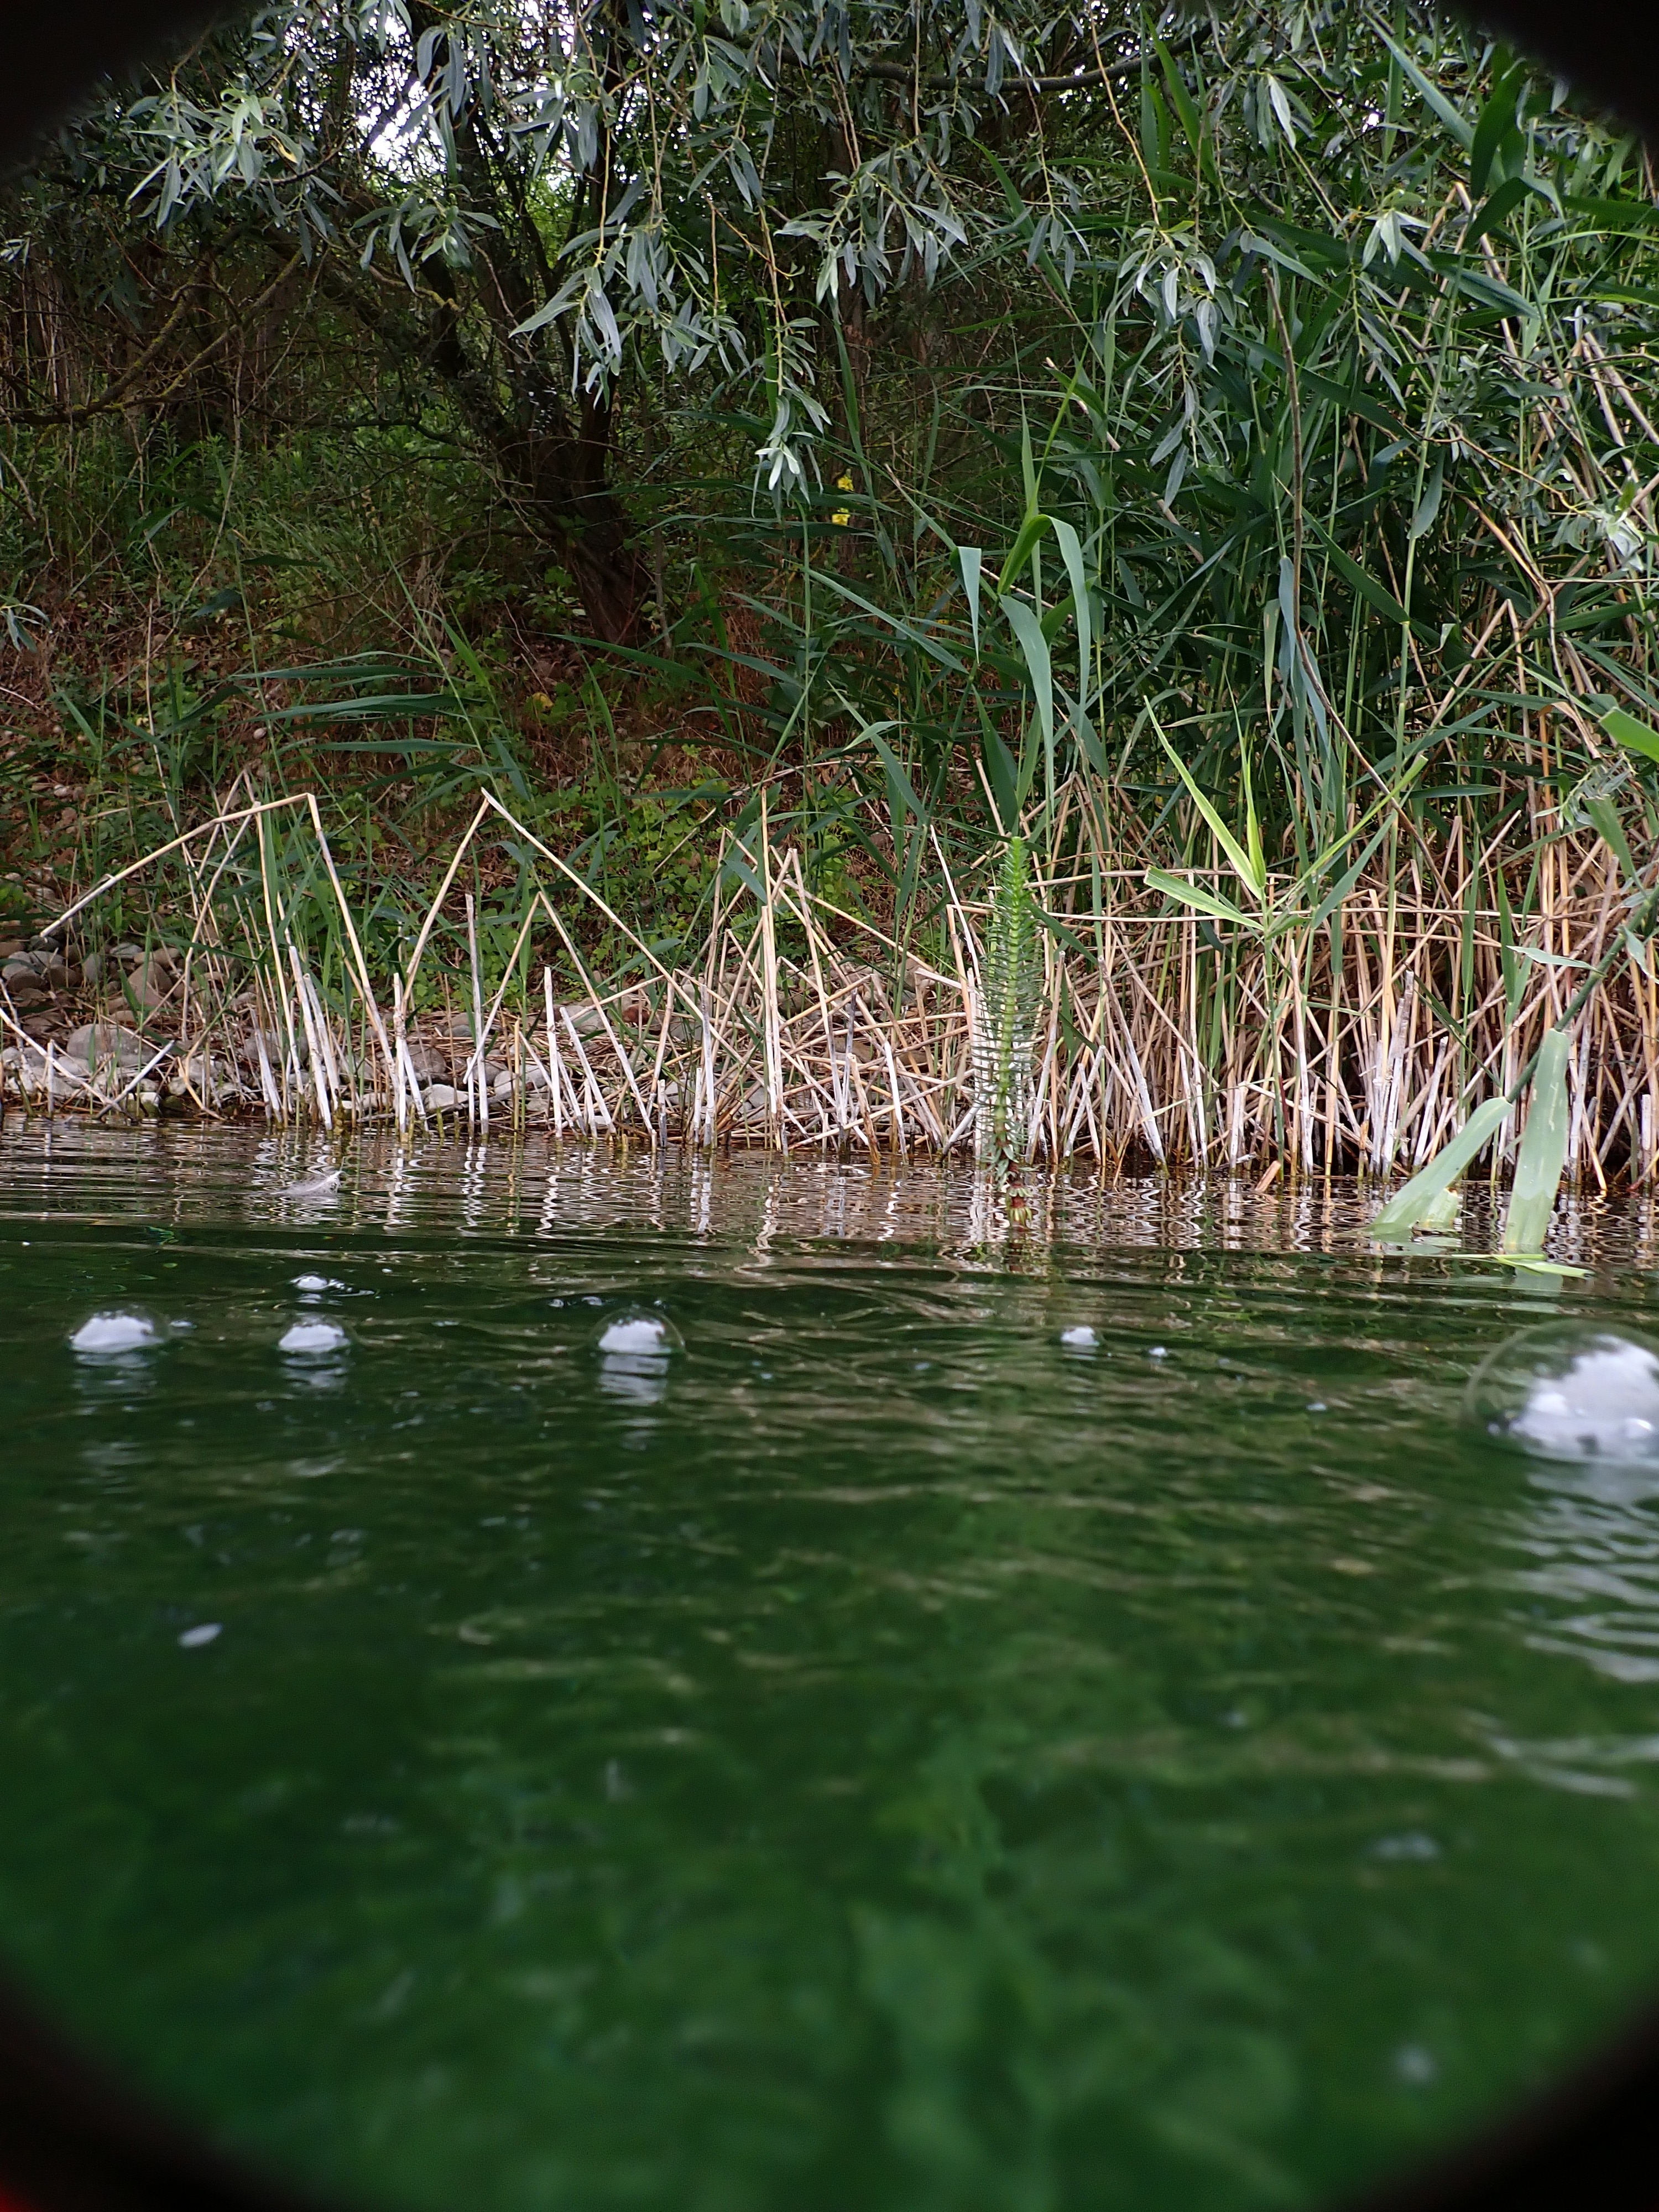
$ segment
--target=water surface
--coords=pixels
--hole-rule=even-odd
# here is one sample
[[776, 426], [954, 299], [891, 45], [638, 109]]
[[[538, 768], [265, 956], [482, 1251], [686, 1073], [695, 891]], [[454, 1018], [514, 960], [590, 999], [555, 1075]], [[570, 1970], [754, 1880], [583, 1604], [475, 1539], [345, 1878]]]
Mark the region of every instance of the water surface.
[[[438, 2212], [1225, 2212], [1326, 2202], [1417, 2158], [1580, 2056], [1659, 1982], [1659, 1511], [1647, 1493], [1504, 1455], [1455, 1425], [1466, 1374], [1505, 1334], [1552, 1314], [1655, 1327], [1651, 1209], [1574, 1204], [1558, 1234], [1590, 1279], [1551, 1285], [1364, 1247], [1352, 1188], [1255, 1202], [1241, 1186], [1043, 1185], [1025, 1236], [1003, 1234], [969, 1176], [806, 1160], [704, 1163], [549, 1147], [354, 1151], [336, 1194], [284, 1198], [319, 1158], [297, 1139], [10, 1124], [1, 1135], [0, 1959], [79, 2036], [231, 2148], [345, 2202]], [[599, 1352], [602, 1329], [630, 1310], [663, 1315], [683, 1341], [660, 1358]], [[155, 1341], [127, 1354], [77, 1356], [71, 1334], [108, 1310], [147, 1314]]]

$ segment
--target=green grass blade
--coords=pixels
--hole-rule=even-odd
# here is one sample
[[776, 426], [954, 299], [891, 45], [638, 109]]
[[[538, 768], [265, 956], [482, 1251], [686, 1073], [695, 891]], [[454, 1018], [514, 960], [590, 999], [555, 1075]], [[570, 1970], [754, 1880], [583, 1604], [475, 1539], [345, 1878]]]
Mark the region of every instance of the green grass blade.
[[1254, 933], [1258, 932], [1261, 925], [1221, 896], [1156, 868], [1147, 868], [1145, 879], [1148, 886], [1212, 918]]

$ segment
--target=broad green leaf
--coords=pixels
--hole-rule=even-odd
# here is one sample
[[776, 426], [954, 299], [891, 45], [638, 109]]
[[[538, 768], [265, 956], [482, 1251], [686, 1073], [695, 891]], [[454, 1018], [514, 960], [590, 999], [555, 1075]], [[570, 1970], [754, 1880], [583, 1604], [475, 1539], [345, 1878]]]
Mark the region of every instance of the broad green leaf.
[[1495, 189], [1477, 212], [1465, 237], [1465, 246], [1473, 246], [1478, 239], [1500, 226], [1517, 205], [1524, 202], [1535, 189], [1528, 179], [1518, 176], [1508, 179]]
[[1633, 884], [1638, 873], [1626, 836], [1622, 822], [1611, 798], [1604, 795], [1582, 800], [1583, 813], [1613, 854], [1627, 881]]
[[813, 588], [835, 595], [891, 630], [906, 644], [913, 647], [957, 675], [965, 678], [969, 672], [958, 658], [939, 643], [928, 627], [913, 623], [902, 615], [879, 606], [828, 570], [815, 568], [812, 573]]
[[1589, 1270], [1532, 1255], [1466, 1255], [1462, 1256], [1479, 1260], [1482, 1263], [1508, 1267], [1517, 1273], [1533, 1274], [1550, 1278], [1588, 1279]]
[[1540, 312], [1537, 305], [1511, 286], [1503, 283], [1483, 270], [1458, 266], [1449, 257], [1436, 256], [1436, 266], [1445, 264], [1445, 271], [1452, 276], [1459, 290], [1480, 306], [1506, 316], [1518, 315], [1531, 321], [1538, 319]]
[[1443, 463], [1437, 461], [1428, 478], [1413, 513], [1408, 535], [1412, 542], [1420, 538], [1431, 529], [1439, 512], [1443, 488]]
[[1404, 1240], [1419, 1224], [1434, 1219], [1437, 1204], [1492, 1135], [1510, 1110], [1508, 1100], [1499, 1097], [1486, 1101], [1473, 1113], [1461, 1131], [1382, 1208], [1370, 1224], [1370, 1235], [1382, 1240]]
[[890, 722], [865, 725], [859, 734], [873, 747], [882, 763], [889, 790], [890, 809], [896, 821], [902, 818], [902, 810], [906, 810], [924, 825], [931, 817], [916, 793], [908, 775], [881, 732], [897, 726]]
[[980, 643], [980, 599], [982, 568], [982, 551], [981, 548], [963, 545], [957, 548], [957, 556], [968, 601], [975, 656], [978, 657]]
[[1422, 1211], [1418, 1226], [1431, 1231], [1448, 1231], [1455, 1227], [1461, 1202], [1455, 1187], [1449, 1187], [1437, 1197], [1431, 1200]]
[[1427, 104], [1466, 151], [1473, 149], [1475, 129], [1380, 25], [1377, 32], [1400, 66]]
[[1314, 518], [1314, 526], [1338, 572], [1375, 608], [1392, 622], [1403, 626], [1411, 620], [1405, 607], [1389, 590], [1339, 546]]
[[1659, 732], [1622, 708], [1612, 707], [1601, 715], [1601, 726], [1616, 742], [1651, 759], [1659, 760]]
[[1516, 118], [1518, 91], [1526, 76], [1526, 64], [1521, 62], [1500, 76], [1478, 119], [1471, 142], [1470, 191], [1477, 198], [1486, 191], [1494, 156], [1511, 135], [1518, 137]]
[[1203, 149], [1203, 125], [1199, 112], [1165, 44], [1154, 34], [1152, 44], [1161, 63], [1166, 88], [1194, 155], [1201, 158]]
[[1036, 612], [1024, 600], [1005, 597], [1000, 603], [1020, 644], [1030, 675], [1040, 726], [1046, 744], [1052, 745], [1054, 729], [1052, 665], [1048, 645]]
[[1241, 881], [1260, 902], [1265, 887], [1265, 873], [1259, 877], [1250, 853], [1241, 846], [1196, 782], [1154, 715], [1152, 724], [1162, 744], [1206, 825], [1210, 828]]
[[1080, 542], [1076, 531], [1070, 523], [1055, 517], [1053, 527], [1072, 589], [1079, 645], [1079, 700], [1086, 698], [1092, 649], [1091, 618]]
[[1265, 893], [1267, 869], [1259, 817], [1255, 801], [1248, 749], [1241, 733], [1241, 764], [1246, 809], [1247, 851], [1250, 869], [1250, 879], [1259, 898]]
[[1552, 1217], [1567, 1151], [1570, 1121], [1570, 1105], [1567, 1077], [1570, 1042], [1566, 1032], [1553, 1028], [1544, 1039], [1534, 1073], [1529, 1108], [1512, 1187], [1501, 1246], [1504, 1255], [1540, 1255]]
[[1020, 787], [1018, 767], [1005, 740], [985, 711], [983, 702], [975, 695], [975, 701], [981, 726], [983, 763], [999, 826], [1004, 835], [1012, 835], [1017, 825], [1023, 796]]
[[996, 587], [999, 598], [1006, 593], [1029, 559], [1033, 550], [1049, 522], [1049, 518], [1040, 510], [1033, 509], [1027, 514], [999, 577]]

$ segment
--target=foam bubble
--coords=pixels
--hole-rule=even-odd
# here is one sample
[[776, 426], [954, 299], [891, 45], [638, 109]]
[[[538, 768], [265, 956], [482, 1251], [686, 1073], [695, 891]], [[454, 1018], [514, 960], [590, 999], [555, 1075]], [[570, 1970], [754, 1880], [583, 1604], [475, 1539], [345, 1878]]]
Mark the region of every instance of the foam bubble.
[[1561, 1322], [1522, 1332], [1492, 1352], [1471, 1377], [1463, 1401], [1463, 1419], [1492, 1437], [1552, 1459], [1572, 1462], [1659, 1462], [1659, 1347], [1613, 1330]]
[[106, 1356], [124, 1353], [146, 1348], [156, 1342], [157, 1332], [154, 1322], [143, 1314], [102, 1310], [92, 1316], [70, 1340], [71, 1349], [82, 1355]]
[[180, 1647], [188, 1650], [202, 1648], [216, 1640], [222, 1632], [222, 1623], [203, 1623], [186, 1630], [180, 1634], [177, 1639]]
[[680, 1340], [671, 1324], [660, 1316], [635, 1312], [617, 1316], [605, 1325], [596, 1338], [599, 1351], [608, 1357], [660, 1357], [678, 1347]]
[[279, 1351], [293, 1355], [319, 1355], [343, 1348], [348, 1340], [345, 1330], [336, 1322], [327, 1320], [295, 1322], [279, 1341]]
[[1090, 1350], [1097, 1347], [1100, 1340], [1097, 1332], [1091, 1327], [1085, 1325], [1076, 1325], [1061, 1329], [1059, 1341], [1062, 1346], [1073, 1350]]

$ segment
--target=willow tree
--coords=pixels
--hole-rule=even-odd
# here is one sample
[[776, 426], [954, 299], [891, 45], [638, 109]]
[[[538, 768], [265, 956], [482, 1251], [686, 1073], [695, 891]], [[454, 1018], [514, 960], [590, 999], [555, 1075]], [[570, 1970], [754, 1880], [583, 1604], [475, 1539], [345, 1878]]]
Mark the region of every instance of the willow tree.
[[[187, 310], [180, 261], [204, 248], [253, 257], [260, 307], [304, 282], [351, 319], [357, 338], [438, 380], [539, 532], [563, 561], [600, 635], [626, 637], [642, 596], [641, 560], [613, 470], [617, 408], [630, 361], [673, 379], [700, 372], [762, 421], [755, 460], [764, 492], [785, 499], [811, 484], [837, 341], [859, 347], [866, 316], [895, 290], [931, 285], [947, 263], [1078, 261], [1076, 216], [1089, 187], [1056, 160], [1052, 142], [1124, 84], [1214, 33], [1117, 4], [1048, 10], [1025, 0], [996, 9], [978, 0], [599, 1], [574, 8], [555, 0], [288, 0], [221, 26], [140, 81], [112, 87], [63, 135], [39, 172], [33, 209], [78, 224], [96, 196], [127, 228], [109, 301], [133, 325], [126, 364], [77, 414], [143, 403]], [[1271, 8], [1244, 27], [1266, 56], [1285, 33]]]

